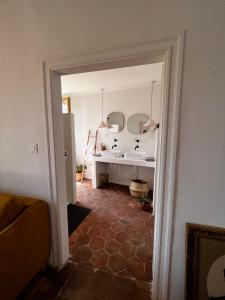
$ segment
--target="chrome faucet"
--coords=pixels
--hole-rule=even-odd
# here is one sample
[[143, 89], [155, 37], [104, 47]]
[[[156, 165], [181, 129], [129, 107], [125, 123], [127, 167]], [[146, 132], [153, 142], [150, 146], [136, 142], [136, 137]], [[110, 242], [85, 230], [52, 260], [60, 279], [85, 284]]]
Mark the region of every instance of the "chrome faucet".
[[135, 152], [139, 147], [139, 145], [136, 145], [135, 148]]
[[112, 147], [112, 151], [114, 148], [114, 147], [118, 147], [117, 146], [115, 143]]

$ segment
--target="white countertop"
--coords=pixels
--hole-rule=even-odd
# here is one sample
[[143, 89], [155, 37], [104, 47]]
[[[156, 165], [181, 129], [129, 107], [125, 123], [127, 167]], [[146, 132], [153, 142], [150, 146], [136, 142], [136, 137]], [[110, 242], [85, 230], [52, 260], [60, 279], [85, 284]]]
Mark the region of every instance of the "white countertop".
[[143, 160], [124, 159], [123, 157], [118, 158], [108, 157], [101, 157], [103, 156], [97, 157], [98, 156], [93, 156], [93, 161], [100, 162], [116, 164], [126, 165], [130, 165], [144, 167], [155, 168], [156, 164], [155, 162], [151, 162]]

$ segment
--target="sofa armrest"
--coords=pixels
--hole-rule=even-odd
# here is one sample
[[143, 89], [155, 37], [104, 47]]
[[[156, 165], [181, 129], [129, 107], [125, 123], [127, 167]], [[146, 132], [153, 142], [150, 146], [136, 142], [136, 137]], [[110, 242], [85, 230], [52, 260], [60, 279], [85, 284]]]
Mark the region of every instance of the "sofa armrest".
[[50, 249], [50, 230], [49, 221], [48, 204], [40, 200], [35, 202], [24, 210], [22, 214], [12, 223], [0, 232], [0, 299], [9, 300], [14, 300], [28, 283], [42, 267], [44, 267], [48, 260]]

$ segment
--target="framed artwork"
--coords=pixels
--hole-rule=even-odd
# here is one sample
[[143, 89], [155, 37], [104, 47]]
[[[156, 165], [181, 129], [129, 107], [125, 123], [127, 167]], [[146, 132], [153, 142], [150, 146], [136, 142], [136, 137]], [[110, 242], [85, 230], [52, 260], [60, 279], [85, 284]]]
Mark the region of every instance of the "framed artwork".
[[62, 98], [62, 112], [65, 113], [71, 113], [71, 101], [70, 97], [66, 97], [68, 96]]
[[186, 300], [203, 300], [210, 299], [225, 300], [225, 229], [216, 227], [194, 224], [187, 224], [186, 227]]

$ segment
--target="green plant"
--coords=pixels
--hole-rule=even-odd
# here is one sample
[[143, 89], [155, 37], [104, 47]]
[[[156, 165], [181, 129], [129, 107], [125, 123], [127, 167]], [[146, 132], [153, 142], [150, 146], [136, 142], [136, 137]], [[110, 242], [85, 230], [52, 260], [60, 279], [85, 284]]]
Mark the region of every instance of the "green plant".
[[78, 165], [76, 167], [76, 173], [82, 173], [83, 171], [84, 170], [88, 168], [82, 164]]
[[148, 196], [148, 193], [146, 194], [145, 195], [140, 197], [138, 200], [141, 204], [142, 205], [146, 204], [151, 202], [151, 200]]
[[147, 211], [151, 211], [152, 207], [152, 200], [150, 196], [149, 198], [149, 193], [146, 193], [146, 194], [138, 199], [138, 200], [140, 203], [140, 208], [143, 210]]

